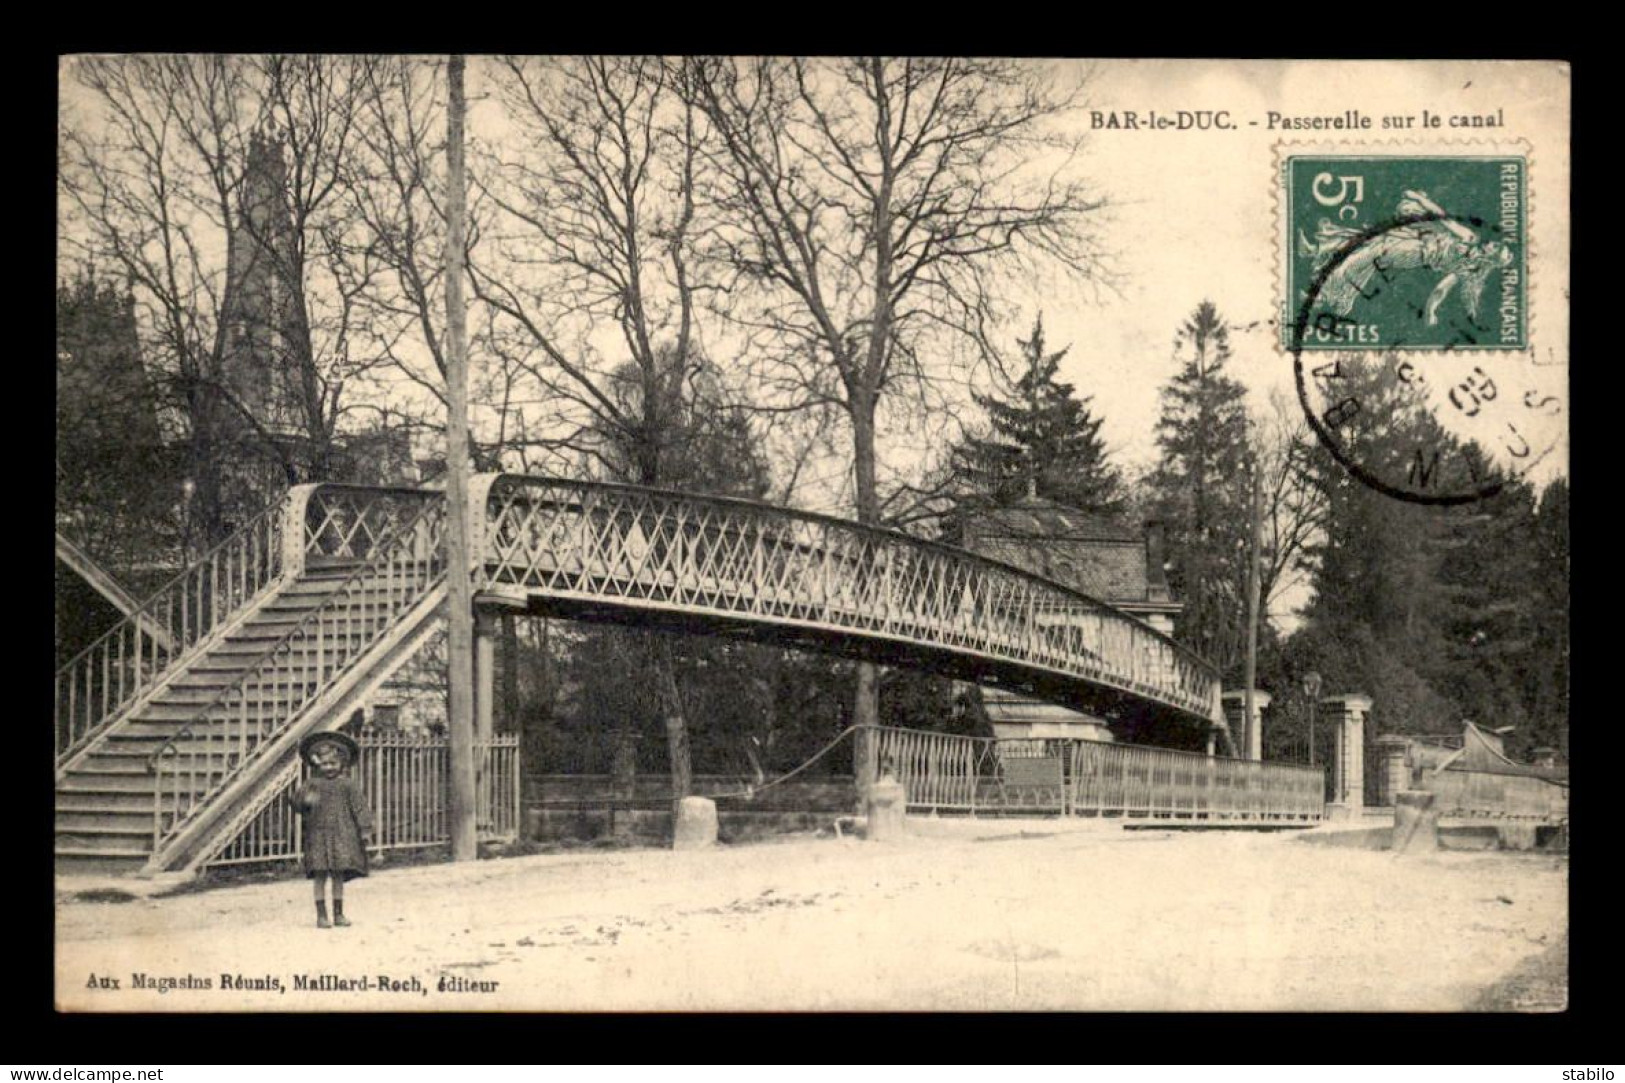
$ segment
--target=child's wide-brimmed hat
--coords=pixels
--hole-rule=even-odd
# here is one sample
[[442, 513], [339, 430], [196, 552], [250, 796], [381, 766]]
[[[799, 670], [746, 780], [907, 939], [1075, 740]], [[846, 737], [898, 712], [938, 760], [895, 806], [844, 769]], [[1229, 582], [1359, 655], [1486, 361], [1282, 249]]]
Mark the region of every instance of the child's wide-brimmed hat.
[[323, 743], [331, 743], [339, 747], [345, 753], [346, 764], [353, 764], [359, 756], [359, 747], [356, 741], [347, 734], [337, 731], [322, 731], [307, 735], [300, 742], [299, 753], [306, 763], [311, 763], [314, 749]]

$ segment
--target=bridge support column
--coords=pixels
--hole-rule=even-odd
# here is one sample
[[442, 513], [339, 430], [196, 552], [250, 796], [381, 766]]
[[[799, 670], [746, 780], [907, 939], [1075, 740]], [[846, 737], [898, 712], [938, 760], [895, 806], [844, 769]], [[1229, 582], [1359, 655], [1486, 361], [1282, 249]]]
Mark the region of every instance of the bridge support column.
[[475, 803], [476, 831], [488, 825], [480, 820], [481, 815], [489, 816], [487, 803], [480, 798], [486, 791], [491, 755], [489, 743], [494, 734], [494, 648], [497, 623], [495, 613], [488, 608], [476, 607], [474, 613], [473, 671], [474, 685]]
[[1257, 761], [1262, 759], [1262, 712], [1270, 705], [1272, 698], [1269, 693], [1255, 688], [1253, 695], [1253, 711], [1251, 717], [1245, 717], [1245, 690], [1224, 691], [1220, 697], [1227, 722], [1242, 758]]
[[1365, 718], [1373, 702], [1369, 697], [1359, 692], [1326, 697], [1321, 700], [1323, 715], [1332, 730], [1334, 740], [1331, 797], [1327, 804], [1326, 814], [1328, 821], [1355, 818], [1362, 814], [1364, 806], [1364, 759], [1363, 738]]
[[475, 612], [474, 635], [475, 741], [487, 742], [494, 736], [494, 654], [497, 617], [491, 609], [476, 607]]

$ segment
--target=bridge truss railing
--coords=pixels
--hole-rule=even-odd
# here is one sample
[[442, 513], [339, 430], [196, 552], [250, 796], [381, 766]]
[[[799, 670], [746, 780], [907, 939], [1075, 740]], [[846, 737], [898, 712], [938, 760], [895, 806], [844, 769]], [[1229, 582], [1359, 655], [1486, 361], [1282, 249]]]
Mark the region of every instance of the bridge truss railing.
[[1103, 686], [1211, 720], [1216, 715], [1219, 676], [1204, 660], [1133, 617], [1094, 599], [1008, 565], [951, 547], [830, 517], [745, 501], [606, 484], [503, 475], [488, 479], [480, 588], [514, 588], [593, 603], [620, 603], [705, 616], [744, 619], [890, 639], [1008, 662]]
[[979, 813], [1042, 811], [1078, 816], [1195, 821], [1318, 822], [1324, 815], [1324, 770], [1317, 768], [1231, 759], [1172, 749], [1073, 739], [990, 739], [878, 726], [873, 744], [876, 769], [902, 782], [910, 810]]

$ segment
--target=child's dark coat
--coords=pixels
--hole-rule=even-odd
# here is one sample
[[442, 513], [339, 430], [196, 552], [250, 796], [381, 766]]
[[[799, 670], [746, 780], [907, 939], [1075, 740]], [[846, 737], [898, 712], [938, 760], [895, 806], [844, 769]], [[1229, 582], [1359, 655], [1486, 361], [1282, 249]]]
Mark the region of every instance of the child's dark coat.
[[340, 875], [345, 880], [367, 875], [367, 857], [362, 835], [371, 830], [372, 818], [360, 786], [348, 777], [326, 778], [313, 774], [294, 795], [294, 804], [303, 815], [303, 868], [308, 877], [328, 873]]

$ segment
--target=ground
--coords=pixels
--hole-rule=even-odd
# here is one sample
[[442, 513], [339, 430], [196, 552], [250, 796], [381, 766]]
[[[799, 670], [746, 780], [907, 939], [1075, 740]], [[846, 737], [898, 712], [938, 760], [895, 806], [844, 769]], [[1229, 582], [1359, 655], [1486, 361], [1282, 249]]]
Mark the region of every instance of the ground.
[[[87, 1011], [645, 1009], [1560, 1010], [1566, 985], [1567, 857], [1544, 854], [1447, 852], [1415, 857], [1308, 844], [1295, 833], [1127, 831], [1086, 822], [910, 819], [910, 836], [896, 843], [804, 836], [700, 852], [586, 852], [382, 870], [349, 886], [347, 929], [316, 929], [307, 881], [289, 880], [122, 902], [59, 881], [56, 968], [58, 1006]], [[210, 989], [139, 989], [137, 974], [149, 985], [209, 981]], [[320, 988], [365, 977], [370, 989]]]

